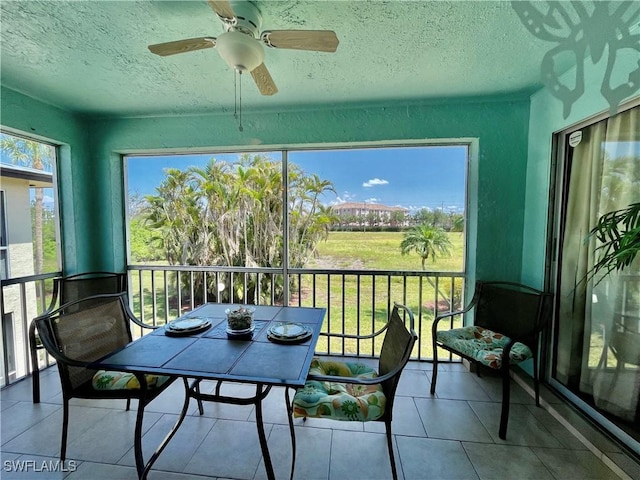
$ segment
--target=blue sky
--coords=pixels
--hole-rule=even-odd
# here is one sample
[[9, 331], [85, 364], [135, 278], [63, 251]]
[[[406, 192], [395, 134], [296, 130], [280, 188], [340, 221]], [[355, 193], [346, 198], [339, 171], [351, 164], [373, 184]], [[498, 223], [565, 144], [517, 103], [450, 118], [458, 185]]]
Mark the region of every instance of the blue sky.
[[[338, 196], [331, 194], [322, 199], [325, 204], [349, 202], [364, 202], [404, 207], [413, 211], [422, 208], [443, 208], [447, 211], [463, 212], [464, 206], [467, 157], [467, 146], [434, 146], [426, 147], [377, 148], [288, 152], [289, 163], [295, 163], [307, 173], [316, 173], [320, 178], [332, 181]], [[163, 179], [165, 168], [185, 169], [192, 165], [203, 166], [211, 157], [232, 162], [237, 158], [236, 154], [215, 154], [211, 155], [192, 155], [153, 157], [129, 157], [127, 161], [128, 188], [130, 193], [152, 194]], [[269, 157], [280, 160], [280, 152], [269, 152]]]

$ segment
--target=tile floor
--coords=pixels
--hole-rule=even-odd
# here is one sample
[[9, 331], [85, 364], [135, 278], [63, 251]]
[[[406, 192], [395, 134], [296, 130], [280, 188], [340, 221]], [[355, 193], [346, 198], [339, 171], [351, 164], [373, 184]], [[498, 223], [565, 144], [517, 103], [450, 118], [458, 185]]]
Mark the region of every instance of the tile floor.
[[[513, 383], [512, 404], [507, 440], [500, 440], [497, 435], [502, 385], [499, 378], [485, 375], [479, 378], [459, 364], [442, 365], [435, 398], [428, 393], [432, 364], [410, 362], [401, 378], [394, 414], [393, 429], [399, 478], [410, 479], [625, 479], [640, 478], [640, 466], [614, 443], [594, 429], [569, 407], [549, 393], [543, 395], [543, 408], [536, 407], [526, 384]], [[59, 382], [56, 369], [47, 369], [42, 378], [42, 403], [31, 404], [31, 384], [28, 378], [0, 392], [0, 404], [2, 479], [136, 479], [132, 446], [135, 411], [124, 411], [124, 401], [72, 401], [69, 435], [67, 472], [56, 468], [59, 451], [62, 413]], [[266, 478], [256, 431], [253, 407], [205, 403], [205, 416], [199, 416], [193, 400], [184, 424], [155, 464], [149, 476], [150, 480], [261, 479]], [[383, 425], [378, 423], [350, 423], [310, 419], [305, 424], [295, 419], [298, 450], [295, 479], [366, 480], [387, 479], [391, 476]], [[265, 401], [266, 432], [277, 478], [289, 478], [291, 452], [283, 389], [273, 389]], [[182, 384], [178, 382], [148, 406], [145, 415], [143, 444], [146, 459], [169, 430], [182, 406], [183, 397]], [[241, 393], [250, 387], [228, 383], [226, 393]]]

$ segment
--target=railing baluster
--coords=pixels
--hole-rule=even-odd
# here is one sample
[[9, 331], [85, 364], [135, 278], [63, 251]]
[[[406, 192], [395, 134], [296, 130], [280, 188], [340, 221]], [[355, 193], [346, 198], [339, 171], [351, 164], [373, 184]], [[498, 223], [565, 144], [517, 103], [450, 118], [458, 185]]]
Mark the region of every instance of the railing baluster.
[[157, 313], [157, 305], [156, 292], [155, 275], [155, 271], [151, 271], [151, 285], [152, 307], [152, 313], [153, 317], [152, 322], [153, 325], [156, 325]]
[[[129, 266], [131, 272], [138, 271], [138, 292], [131, 292], [132, 297], [139, 301], [141, 316], [145, 317], [144, 285], [149, 283], [143, 275], [148, 271], [151, 276], [151, 288], [153, 304], [151, 311], [152, 318], [147, 318], [147, 323], [158, 324], [157, 301], [163, 301], [165, 306], [165, 322], [170, 314], [171, 295], [178, 299], [178, 315], [182, 314], [182, 283], [183, 273], [188, 273], [191, 309], [196, 308], [194, 275], [202, 275], [203, 288], [202, 297], [205, 301], [234, 302], [233, 293], [237, 282], [243, 282], [241, 291], [247, 301], [250, 293], [255, 293], [255, 304], [263, 304], [280, 305], [284, 301], [277, 292], [278, 278], [297, 286], [293, 291], [297, 292], [297, 302], [288, 302], [298, 306], [324, 307], [327, 311], [324, 331], [338, 333], [374, 333], [378, 324], [378, 306], [386, 305], [387, 313], [391, 311], [394, 301], [400, 301], [415, 311], [419, 338], [413, 358], [422, 361], [431, 359], [430, 316], [437, 314], [440, 301], [445, 301], [452, 310], [455, 300], [456, 282], [464, 282], [464, 273], [453, 272], [305, 269], [288, 269], [288, 280], [279, 268], [264, 268], [205, 266]], [[378, 356], [380, 347], [373, 339], [369, 342], [353, 341], [344, 338], [338, 341], [322, 343], [323, 353], [350, 356]], [[218, 290], [214, 300], [208, 290], [207, 281], [214, 278], [216, 291], [219, 284], [224, 283], [230, 300], [223, 300]], [[164, 299], [158, 299], [156, 272], [163, 272], [165, 282]], [[433, 311], [423, 309], [423, 301], [430, 296], [433, 300]], [[176, 293], [170, 286], [169, 277], [176, 273]], [[263, 287], [267, 289], [264, 297], [260, 295]], [[321, 275], [326, 276], [326, 281], [319, 280]], [[255, 286], [249, 287], [254, 278]], [[460, 361], [451, 357], [450, 361]]]
[[[418, 342], [418, 360], [422, 359], [422, 348], [423, 344], [422, 339], [422, 329], [423, 325], [422, 320], [423, 319], [422, 312], [423, 284], [424, 286], [423, 277], [418, 277], [418, 305], [417, 312], [414, 312], [415, 315], [417, 313], [418, 320], [417, 324]], [[430, 342], [427, 342], [427, 345], [430, 345]]]
[[208, 303], [208, 297], [207, 278], [207, 272], [202, 272], [203, 278], [203, 301], [204, 303]]
[[164, 303], [165, 307], [165, 326], [168, 322], [169, 320], [169, 293], [168, 272], [164, 271], [163, 279], [164, 283], [165, 301]]
[[193, 270], [189, 270], [190, 276], [189, 286], [190, 290], [190, 308], [193, 309], [195, 308], [194, 297], [195, 297], [194, 284], [194, 274]]
[[[327, 313], [326, 317], [327, 321], [327, 332], [331, 332], [331, 299], [330, 295], [331, 287], [330, 289], [331, 283], [331, 275], [327, 273]], [[331, 343], [329, 339], [326, 345], [328, 345], [327, 349], [327, 353], [331, 356]]]
[[[361, 277], [359, 273], [356, 277], [356, 333], [359, 334], [361, 333], [361, 305], [360, 307], [361, 299]], [[357, 356], [360, 356], [361, 347], [361, 343], [359, 339], [356, 342], [356, 352]], [[372, 297], [376, 297], [373, 294]]]
[[177, 311], [178, 317], [182, 315], [182, 299], [181, 278], [181, 272], [177, 270], [176, 274], [176, 278], [177, 300]]
[[[45, 311], [53, 301], [46, 289], [46, 281], [61, 275], [61, 271], [48, 273], [4, 279], [0, 282], [0, 317], [2, 344], [2, 386], [8, 385], [32, 373], [34, 366], [31, 362], [28, 330], [32, 319]], [[51, 365], [51, 358], [45, 354], [45, 366]]]

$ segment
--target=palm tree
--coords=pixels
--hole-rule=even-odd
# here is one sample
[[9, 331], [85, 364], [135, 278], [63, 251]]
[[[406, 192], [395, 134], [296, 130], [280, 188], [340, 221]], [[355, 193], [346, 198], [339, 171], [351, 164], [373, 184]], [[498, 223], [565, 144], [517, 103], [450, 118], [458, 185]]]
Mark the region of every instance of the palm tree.
[[[146, 220], [171, 264], [277, 267], [283, 265], [283, 191], [281, 163], [263, 155], [243, 154], [235, 163], [218, 161], [214, 158], [203, 168], [192, 167], [186, 170], [167, 169], [165, 178], [154, 195], [147, 196]], [[296, 165], [290, 165], [290, 260], [293, 266], [301, 266], [314, 251], [318, 242], [326, 237], [330, 225], [337, 220], [331, 209], [320, 204], [320, 197], [327, 191], [335, 192], [331, 183], [313, 175], [306, 175]], [[274, 290], [276, 298], [283, 293], [282, 277], [272, 282], [267, 275], [251, 279], [242, 274], [234, 284], [238, 291], [220, 293], [228, 301], [242, 301], [250, 304], [256, 296]], [[214, 296], [219, 294], [212, 275], [207, 286]]]
[[422, 264], [422, 269], [425, 270], [426, 260], [430, 257], [435, 261], [437, 252], [450, 257], [450, 249], [452, 245], [446, 233], [443, 229], [434, 227], [424, 224], [413, 227], [406, 231], [400, 246], [403, 255], [408, 254], [414, 250], [421, 258]]
[[[36, 169], [50, 171], [53, 165], [54, 151], [54, 147], [42, 143], [6, 134], [0, 134], [0, 148], [4, 154], [8, 156], [14, 164]], [[43, 201], [44, 195], [43, 188], [39, 187], [35, 189], [34, 216], [34, 236], [35, 242], [34, 269], [36, 274], [42, 273], [44, 260], [43, 237]]]

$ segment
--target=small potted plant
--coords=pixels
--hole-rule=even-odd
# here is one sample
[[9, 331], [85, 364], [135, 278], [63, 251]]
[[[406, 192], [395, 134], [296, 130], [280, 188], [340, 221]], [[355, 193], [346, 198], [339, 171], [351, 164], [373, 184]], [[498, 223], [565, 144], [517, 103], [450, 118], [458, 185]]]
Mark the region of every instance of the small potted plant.
[[227, 333], [231, 336], [250, 336], [254, 328], [253, 319], [255, 308], [251, 307], [239, 307], [232, 309], [228, 309], [225, 311], [227, 315]]

